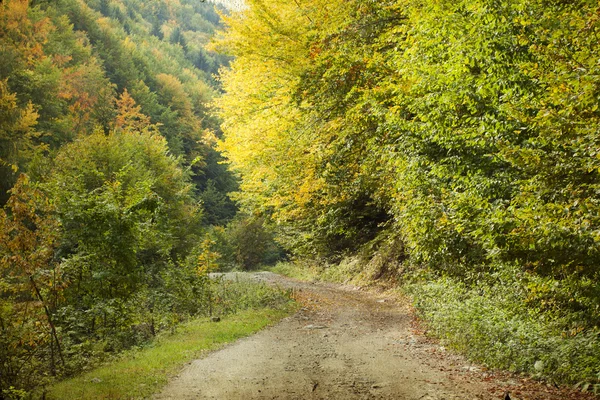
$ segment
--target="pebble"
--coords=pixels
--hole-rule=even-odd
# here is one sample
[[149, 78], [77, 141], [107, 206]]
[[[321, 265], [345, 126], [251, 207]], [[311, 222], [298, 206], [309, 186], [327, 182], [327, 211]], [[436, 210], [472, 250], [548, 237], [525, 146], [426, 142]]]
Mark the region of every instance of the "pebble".
[[324, 329], [328, 327], [321, 325], [316, 325], [310, 324], [305, 326], [304, 327], [303, 329], [311, 330], [318, 329]]

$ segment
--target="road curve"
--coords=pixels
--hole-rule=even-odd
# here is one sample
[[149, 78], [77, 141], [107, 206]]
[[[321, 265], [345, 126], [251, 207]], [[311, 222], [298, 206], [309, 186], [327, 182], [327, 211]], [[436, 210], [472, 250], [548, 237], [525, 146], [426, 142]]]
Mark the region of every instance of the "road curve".
[[449, 353], [444, 348], [420, 335], [414, 328], [414, 322], [409, 305], [397, 300], [342, 285], [300, 282], [267, 272], [240, 276], [292, 289], [303, 307], [299, 312], [276, 325], [232, 344], [191, 363], [156, 396], [155, 400], [178, 399], [371, 399], [448, 400], [501, 399], [506, 389], [518, 394], [520, 390], [527, 394], [527, 399], [563, 399], [560, 393], [553, 393], [551, 388], [537, 383], [525, 383], [519, 378], [506, 374], [493, 374], [470, 364], [461, 357]]

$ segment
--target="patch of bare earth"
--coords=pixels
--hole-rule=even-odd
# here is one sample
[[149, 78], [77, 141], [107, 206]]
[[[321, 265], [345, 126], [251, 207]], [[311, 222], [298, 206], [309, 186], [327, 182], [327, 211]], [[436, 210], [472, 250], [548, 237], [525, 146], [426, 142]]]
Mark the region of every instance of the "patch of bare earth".
[[438, 344], [426, 338], [417, 328], [409, 305], [398, 300], [340, 285], [300, 282], [270, 273], [263, 272], [249, 275], [253, 278], [294, 290], [295, 296], [304, 306], [299, 312], [276, 325], [253, 336], [241, 340], [191, 363], [156, 396], [155, 400], [174, 399], [382, 399], [437, 400], [502, 399], [508, 390], [512, 399], [535, 400], [590, 399], [594, 397], [528, 380], [511, 374], [487, 371], [446, 350]]

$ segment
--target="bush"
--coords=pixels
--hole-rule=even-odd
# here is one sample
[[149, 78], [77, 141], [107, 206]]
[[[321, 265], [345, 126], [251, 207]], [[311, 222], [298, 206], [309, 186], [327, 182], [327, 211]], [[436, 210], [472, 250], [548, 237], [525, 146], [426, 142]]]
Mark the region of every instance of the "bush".
[[275, 241], [274, 233], [266, 224], [264, 218], [247, 216], [240, 214], [225, 227], [214, 227], [207, 233], [207, 237], [213, 242], [211, 248], [219, 257], [218, 263], [221, 270], [229, 270], [233, 269], [250, 270], [262, 265], [271, 265], [284, 258], [285, 254], [283, 250]]
[[497, 281], [481, 281], [471, 285], [452, 278], [432, 278], [427, 282], [418, 282], [407, 286], [408, 293], [414, 296], [416, 309], [432, 333], [471, 358], [493, 368], [502, 368], [517, 372], [526, 372], [538, 377], [548, 378], [559, 382], [574, 383], [583, 381], [600, 385], [600, 328], [587, 326], [573, 319], [573, 314], [559, 309], [549, 310], [542, 306], [532, 307], [530, 303], [541, 303], [531, 298], [538, 277], [525, 275], [519, 277], [512, 268], [510, 273], [496, 274]]

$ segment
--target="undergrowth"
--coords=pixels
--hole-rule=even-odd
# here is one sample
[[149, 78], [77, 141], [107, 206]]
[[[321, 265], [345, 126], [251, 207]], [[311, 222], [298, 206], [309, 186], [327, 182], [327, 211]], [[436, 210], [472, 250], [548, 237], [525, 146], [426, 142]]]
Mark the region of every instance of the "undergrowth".
[[564, 384], [573, 384], [600, 394], [600, 331], [597, 326], [587, 327], [577, 322], [573, 315], [557, 309], [551, 310], [544, 309], [540, 304], [530, 304], [531, 284], [521, 280], [490, 282], [480, 282], [471, 285], [446, 277], [431, 278], [427, 281], [420, 280], [404, 286], [405, 291], [412, 297], [419, 316], [425, 321], [430, 333], [439, 338], [448, 346], [457, 350], [471, 359], [493, 368], [526, 373], [534, 377]]

